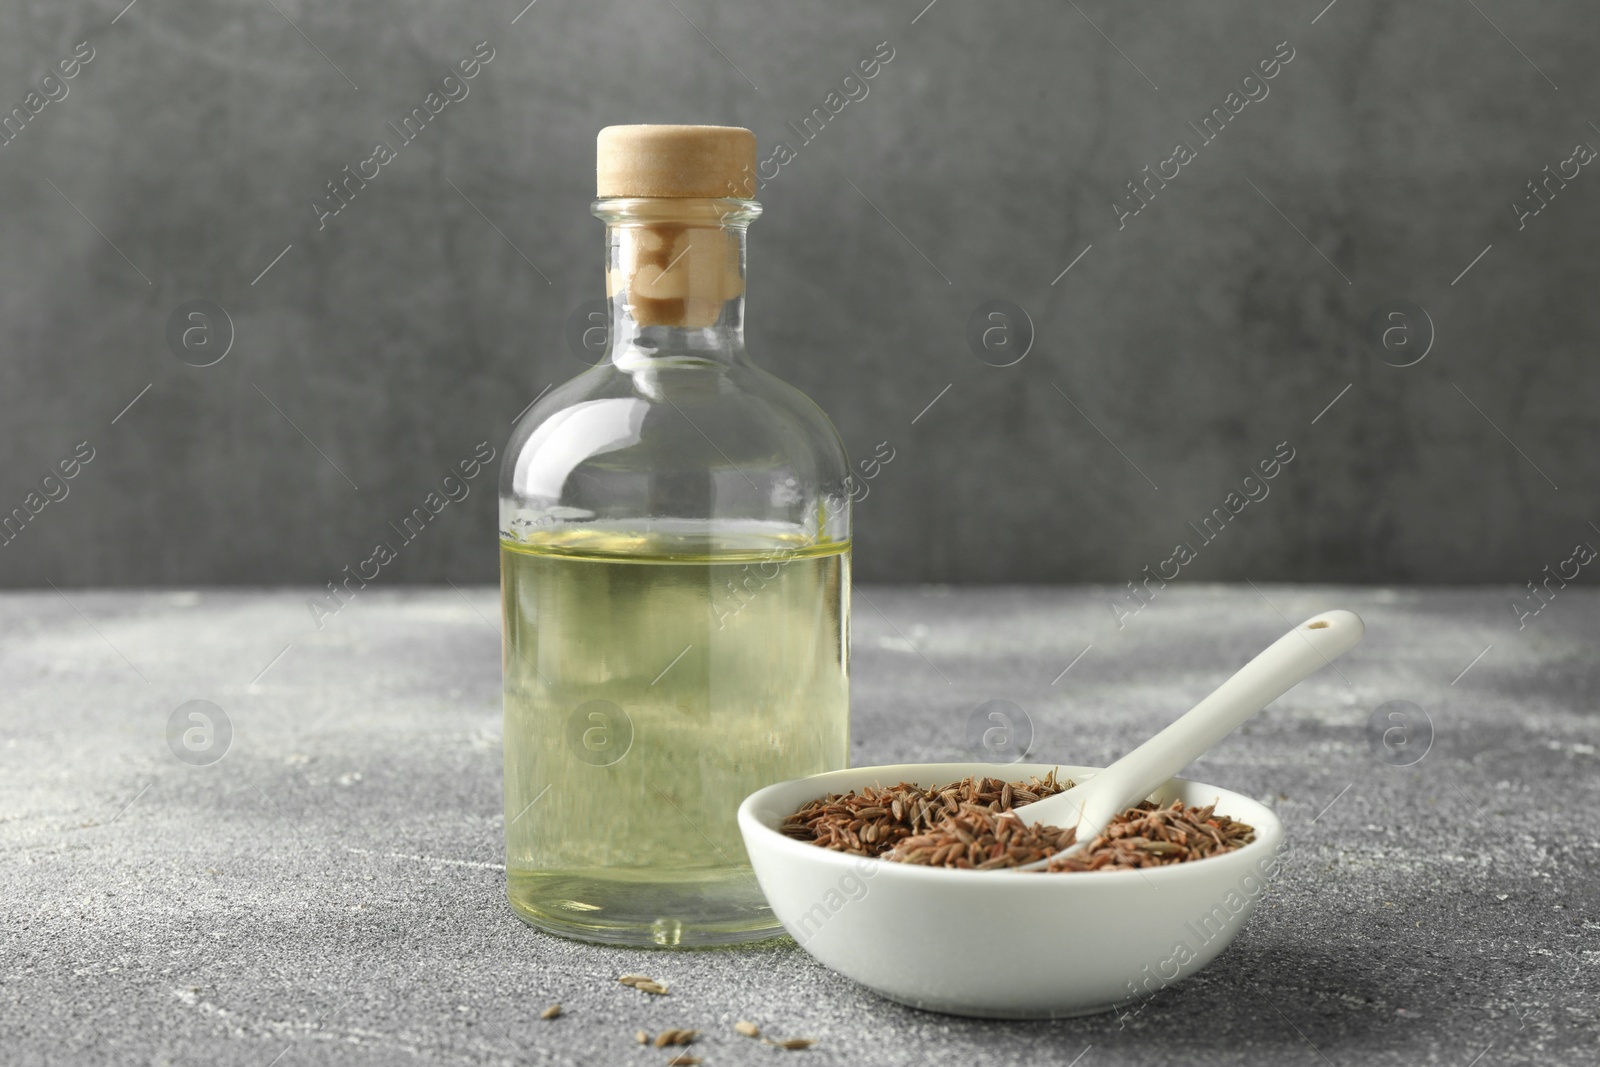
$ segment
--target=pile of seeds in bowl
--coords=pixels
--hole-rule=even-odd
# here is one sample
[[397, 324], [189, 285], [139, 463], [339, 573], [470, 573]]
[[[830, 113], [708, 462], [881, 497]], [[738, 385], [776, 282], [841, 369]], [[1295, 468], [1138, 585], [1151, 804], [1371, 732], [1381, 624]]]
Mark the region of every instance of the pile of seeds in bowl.
[[[780, 829], [787, 836], [848, 854], [875, 857], [891, 852], [914, 837], [919, 840], [940, 831], [946, 820], [956, 816], [968, 821], [988, 817], [1055, 794], [1073, 786], [1071, 781], [1059, 782], [1053, 770], [1044, 778], [1032, 778], [1028, 783], [969, 777], [949, 785], [923, 788], [904, 781], [892, 787], [869, 787], [812, 801], [785, 820]], [[940, 857], [939, 865], [977, 867], [967, 853], [978, 850], [966, 849], [952, 861], [948, 853]], [[928, 863], [931, 853], [914, 862]]]
[[[869, 787], [812, 801], [785, 820], [780, 829], [791, 838], [849, 854], [882, 858], [893, 862], [958, 869], [990, 870], [1022, 866], [1055, 855], [1075, 842], [1075, 829], [1027, 824], [1009, 813], [1014, 808], [1072, 788], [1073, 782], [1058, 780], [1054, 770], [1044, 777], [1012, 782], [973, 776], [945, 786], [921, 787], [904, 781], [892, 787]], [[1116, 816], [1101, 835], [1082, 850], [1048, 865], [1051, 872], [1134, 869], [1189, 861], [1237, 849], [1254, 839], [1254, 828], [1213, 812], [1213, 806], [1190, 807], [1177, 800], [1162, 808], [1147, 801]]]
[[1022, 866], [1054, 855], [1075, 842], [1075, 829], [1043, 825], [1029, 825], [1007, 811], [993, 812], [968, 808], [946, 816], [925, 833], [908, 837], [884, 857], [890, 860], [907, 864], [983, 870]]
[[1175, 800], [1163, 808], [1146, 800], [1114, 817], [1100, 836], [1081, 852], [1052, 861], [1048, 866], [1050, 872], [1066, 872], [1144, 868], [1197, 860], [1238, 849], [1254, 840], [1255, 828], [1214, 812], [1214, 804], [1196, 808]]

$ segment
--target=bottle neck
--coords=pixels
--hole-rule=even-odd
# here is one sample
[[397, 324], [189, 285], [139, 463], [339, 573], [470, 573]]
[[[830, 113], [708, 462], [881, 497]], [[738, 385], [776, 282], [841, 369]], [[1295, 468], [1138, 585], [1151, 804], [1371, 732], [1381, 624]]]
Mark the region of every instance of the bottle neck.
[[616, 198], [597, 200], [592, 211], [607, 224], [607, 291], [611, 313], [610, 344], [612, 362], [622, 370], [667, 358], [687, 358], [731, 362], [744, 356], [745, 241], [748, 223], [760, 215], [761, 206], [752, 200], [681, 198]]

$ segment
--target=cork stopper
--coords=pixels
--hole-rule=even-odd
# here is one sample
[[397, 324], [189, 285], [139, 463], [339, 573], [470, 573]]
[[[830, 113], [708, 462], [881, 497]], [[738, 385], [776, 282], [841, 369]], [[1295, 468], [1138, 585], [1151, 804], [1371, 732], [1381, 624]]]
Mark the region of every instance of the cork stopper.
[[601, 198], [630, 197], [752, 199], [755, 193], [756, 139], [750, 130], [738, 127], [691, 125], [621, 125], [602, 128], [597, 139], [597, 196]]
[[756, 139], [750, 130], [736, 127], [668, 125], [625, 125], [603, 128], [597, 138], [597, 196], [603, 200], [622, 198], [635, 200], [612, 223], [612, 250], [607, 275], [608, 296], [623, 299], [638, 325], [701, 328], [716, 324], [728, 301], [743, 295], [742, 231], [726, 223], [730, 212], [708, 200], [731, 199], [751, 200], [755, 194]]

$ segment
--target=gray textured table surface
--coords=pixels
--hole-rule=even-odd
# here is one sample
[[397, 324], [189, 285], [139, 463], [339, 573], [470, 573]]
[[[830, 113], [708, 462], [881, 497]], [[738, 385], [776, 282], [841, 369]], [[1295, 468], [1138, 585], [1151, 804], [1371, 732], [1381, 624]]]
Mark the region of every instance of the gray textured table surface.
[[[1231, 736], [1189, 773], [1267, 800], [1282, 816], [1295, 851], [1242, 936], [1211, 966], [1132, 1013], [1050, 1023], [986, 1023], [927, 1014], [888, 1003], [824, 970], [788, 941], [717, 953], [669, 954], [599, 948], [553, 939], [522, 926], [502, 899], [497, 607], [494, 590], [368, 591], [317, 632], [300, 591], [23, 594], [0, 597], [0, 886], [4, 902], [0, 993], [0, 1058], [12, 1063], [510, 1063], [660, 1064], [669, 1056], [631, 1044], [635, 1028], [698, 1027], [707, 1067], [798, 1057], [794, 1064], [1139, 1063], [1591, 1063], [1600, 1052], [1600, 861], [1595, 706], [1600, 697], [1600, 597], [1567, 588], [1519, 631], [1509, 589], [1170, 588], [1118, 630], [1102, 589], [866, 589], [854, 604], [854, 761], [964, 759], [967, 714], [986, 699], [1010, 699], [1030, 713], [1039, 757], [1099, 763], [1159, 727], [1293, 622], [1327, 606], [1350, 606], [1368, 619], [1367, 641]], [[234, 733], [225, 758], [204, 768], [178, 762], [165, 739], [172, 710], [195, 698], [224, 708]], [[1413, 701], [1412, 753], [1432, 736], [1426, 756], [1407, 767], [1381, 762], [1370, 745], [1369, 715], [1388, 700]], [[731, 1033], [740, 1017], [820, 1041], [809, 1052], [777, 1052]], [[613, 982], [630, 969], [670, 979], [672, 995], [648, 999]], [[564, 1017], [540, 1022], [537, 1011], [557, 1000]]]

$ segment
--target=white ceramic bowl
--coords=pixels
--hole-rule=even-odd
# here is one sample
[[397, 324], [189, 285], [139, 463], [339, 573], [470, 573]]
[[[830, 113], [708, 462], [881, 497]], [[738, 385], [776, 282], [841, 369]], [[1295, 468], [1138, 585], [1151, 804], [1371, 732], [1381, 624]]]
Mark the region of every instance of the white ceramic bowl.
[[1000, 1018], [1048, 1018], [1089, 1014], [1146, 999], [1205, 965], [1237, 934], [1278, 868], [1282, 825], [1268, 808], [1242, 795], [1200, 783], [1173, 778], [1151, 797], [1161, 803], [1216, 804], [1216, 811], [1255, 827], [1255, 841], [1231, 853], [1153, 870], [1045, 874], [918, 867], [846, 855], [787, 838], [778, 829], [783, 819], [814, 798], [874, 785], [951, 783], [972, 774], [1016, 780], [1058, 769], [1062, 777], [1082, 781], [1098, 768], [1045, 764], [945, 763], [854, 768], [775, 784], [748, 796], [738, 811], [739, 825], [760, 886], [785, 930], [819, 962], [890, 999], [916, 1007], [959, 1015]]

